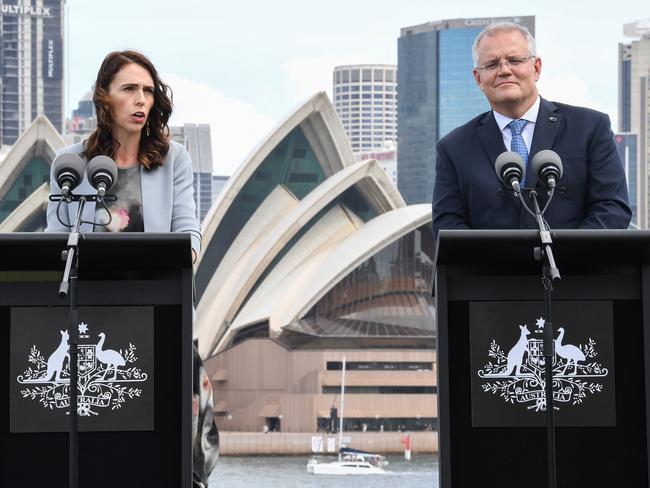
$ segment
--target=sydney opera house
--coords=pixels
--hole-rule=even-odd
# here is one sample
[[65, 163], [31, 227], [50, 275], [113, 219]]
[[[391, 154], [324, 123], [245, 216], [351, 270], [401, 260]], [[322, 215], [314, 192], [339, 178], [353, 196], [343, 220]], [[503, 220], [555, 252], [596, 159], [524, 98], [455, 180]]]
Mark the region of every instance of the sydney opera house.
[[[345, 357], [345, 430], [422, 430], [436, 428], [435, 323], [431, 293], [433, 273], [433, 242], [430, 230], [431, 214], [430, 205], [407, 205], [381, 166], [375, 160], [355, 161], [347, 137], [326, 94], [318, 93], [293, 111], [259, 143], [228, 181], [203, 222], [203, 250], [195, 269], [197, 308], [194, 334], [214, 385], [216, 420], [221, 430], [260, 431], [265, 427], [286, 432], [311, 432], [329, 427], [334, 408], [340, 408], [341, 368]], [[49, 170], [55, 151], [65, 143], [47, 119], [39, 116], [9, 151], [0, 156], [0, 232], [39, 231], [44, 227]]]

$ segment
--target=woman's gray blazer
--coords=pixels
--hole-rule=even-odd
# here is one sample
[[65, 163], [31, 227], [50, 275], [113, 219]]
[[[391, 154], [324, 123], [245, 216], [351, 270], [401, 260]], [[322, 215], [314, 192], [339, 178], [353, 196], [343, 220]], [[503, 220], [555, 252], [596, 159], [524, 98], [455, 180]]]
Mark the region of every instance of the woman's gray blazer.
[[[191, 159], [184, 146], [174, 141], [170, 141], [170, 147], [163, 165], [149, 171], [141, 167], [140, 171], [144, 228], [145, 232], [185, 232], [191, 235], [192, 247], [198, 255], [201, 241], [200, 224], [196, 216], [196, 210], [193, 195], [193, 176]], [[58, 203], [49, 201], [47, 211], [47, 223], [46, 232], [69, 232], [69, 228], [61, 224], [57, 218], [56, 211]], [[61, 210], [60, 215], [69, 224], [75, 220], [78, 204], [74, 202], [66, 206], [68, 211]], [[75, 194], [97, 194], [85, 174], [83, 181], [74, 191]], [[94, 221], [95, 213], [95, 202], [87, 202], [84, 208], [83, 221]], [[60, 149], [56, 156], [66, 153], [79, 154], [84, 151], [83, 142]], [[51, 174], [50, 182], [51, 194], [59, 194], [61, 191], [56, 180]], [[81, 232], [86, 233], [94, 231], [92, 224], [82, 224]]]

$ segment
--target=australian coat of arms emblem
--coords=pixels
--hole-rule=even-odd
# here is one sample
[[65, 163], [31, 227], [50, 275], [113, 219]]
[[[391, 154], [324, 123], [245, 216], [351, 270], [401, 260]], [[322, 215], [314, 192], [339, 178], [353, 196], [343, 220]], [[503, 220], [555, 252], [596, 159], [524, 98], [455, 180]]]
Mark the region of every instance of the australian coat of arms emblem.
[[[137, 366], [136, 346], [132, 343], [111, 349], [108, 345], [111, 339], [103, 332], [91, 335], [88, 324], [81, 322], [78, 326], [80, 340], [78, 362], [78, 415], [83, 416], [98, 415], [102, 409], [118, 410], [129, 400], [142, 395], [142, 384], [147, 382], [148, 375]], [[54, 351], [41, 351], [36, 345], [32, 345], [27, 360], [28, 366], [16, 379], [19, 384], [25, 386], [19, 391], [23, 398], [39, 402], [44, 408], [55, 409], [68, 409], [70, 404], [70, 373], [69, 336], [67, 330], [60, 330], [60, 343]]]
[[[545, 358], [543, 354], [543, 341], [542, 337], [545, 320], [539, 317], [536, 322], [537, 329], [530, 331], [527, 324], [519, 325], [519, 338], [514, 345], [508, 345], [505, 349], [493, 339], [490, 344], [488, 352], [489, 361], [478, 371], [478, 376], [482, 379], [481, 386], [483, 392], [498, 395], [507, 403], [525, 405], [529, 410], [546, 411], [545, 378]], [[602, 379], [608, 375], [608, 369], [599, 361], [596, 341], [588, 337], [584, 343], [575, 345], [564, 341], [565, 327], [559, 327], [554, 342], [554, 354], [552, 358], [554, 407], [558, 409], [563, 405], [581, 405], [589, 395], [599, 394], [603, 389]]]

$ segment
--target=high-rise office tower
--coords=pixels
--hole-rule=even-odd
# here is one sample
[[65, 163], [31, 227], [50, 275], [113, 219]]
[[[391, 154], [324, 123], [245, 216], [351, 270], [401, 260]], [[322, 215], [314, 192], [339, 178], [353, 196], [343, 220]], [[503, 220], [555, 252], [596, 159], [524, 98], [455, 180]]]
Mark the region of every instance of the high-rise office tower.
[[632, 211], [631, 227], [638, 228], [637, 182], [638, 172], [638, 139], [637, 134], [629, 133], [619, 133], [615, 135], [615, 141], [618, 153], [624, 166], [627, 181], [630, 204]]
[[0, 90], [0, 144], [5, 145], [14, 143], [20, 135], [38, 115], [44, 114], [61, 134], [63, 127], [63, 106], [64, 102], [63, 63], [64, 0], [5, 0], [0, 3]]
[[213, 175], [212, 180], [212, 202], [214, 202], [221, 191], [227, 182], [230, 176], [218, 175]]
[[201, 222], [208, 212], [212, 203], [213, 165], [210, 128], [210, 124], [185, 124], [182, 126], [170, 127], [172, 139], [182, 144], [187, 148], [193, 163], [194, 185], [194, 193], [197, 212], [197, 216]]
[[650, 139], [648, 118], [650, 114], [650, 19], [624, 25], [623, 30], [625, 37], [635, 37], [636, 39], [627, 44], [623, 43], [619, 44], [619, 90], [618, 97], [619, 119], [619, 132], [637, 134], [638, 161], [636, 182], [637, 206], [637, 224], [639, 228], [648, 228], [650, 199], [648, 195], [650, 183], [647, 165], [650, 160]]
[[92, 99], [92, 91], [89, 91], [79, 100], [77, 109], [73, 109], [71, 118], [66, 120], [66, 128], [64, 138], [68, 144], [72, 144], [84, 141], [96, 129], [97, 123], [97, 118], [95, 108]]
[[385, 147], [387, 142], [395, 144], [397, 136], [397, 68], [393, 65], [359, 64], [335, 67], [333, 75], [333, 93], [335, 109], [350, 140], [352, 149], [355, 154]]
[[476, 85], [472, 75], [473, 64], [471, 50], [474, 39], [482, 29], [490, 23], [506, 21], [525, 25], [534, 36], [534, 16], [517, 17], [479, 18], [444, 20], [402, 28], [398, 43], [398, 188], [408, 204], [431, 202], [435, 176], [436, 144], [438, 140], [456, 127], [489, 109], [489, 104]]

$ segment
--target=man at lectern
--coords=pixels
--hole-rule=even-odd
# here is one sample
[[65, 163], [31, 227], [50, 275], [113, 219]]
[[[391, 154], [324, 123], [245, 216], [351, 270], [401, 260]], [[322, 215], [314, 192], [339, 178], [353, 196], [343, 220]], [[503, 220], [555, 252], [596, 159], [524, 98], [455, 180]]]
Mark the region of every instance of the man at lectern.
[[[191, 159], [185, 148], [169, 138], [168, 121], [172, 113], [171, 90], [160, 78], [156, 69], [149, 59], [137, 51], [116, 51], [108, 54], [100, 67], [94, 89], [93, 100], [97, 114], [97, 128], [84, 142], [61, 149], [57, 155], [78, 155], [82, 158], [81, 169], [82, 179], [77, 190], [79, 194], [94, 194], [98, 192], [94, 174], [83, 177], [83, 173], [93, 173], [91, 160], [98, 156], [106, 156], [114, 160], [117, 167], [116, 179], [108, 185], [118, 199], [101, 206], [89, 201], [85, 206], [81, 232], [182, 232], [190, 234], [194, 262], [200, 249], [201, 234], [193, 197], [193, 176]], [[208, 479], [218, 457], [218, 432], [213, 420], [211, 383], [194, 348], [193, 381], [193, 463], [194, 487], [201, 488], [208, 487]], [[77, 212], [78, 204], [73, 202], [59, 208], [56, 202], [49, 201], [47, 213], [47, 232], [68, 232]], [[55, 168], [56, 159], [51, 176], [51, 194], [62, 194], [61, 175]]]
[[[518, 179], [522, 189], [537, 188], [541, 208], [546, 204], [546, 182], [527, 165], [542, 150], [552, 150], [559, 156], [560, 164], [554, 195], [543, 216], [551, 229], [626, 229], [630, 223], [631, 215], [624, 169], [617, 153], [608, 115], [593, 110], [548, 101], [539, 96], [536, 84], [541, 74], [542, 62], [536, 51], [535, 40], [526, 27], [513, 23], [504, 22], [489, 25], [477, 36], [472, 49], [474, 79], [493, 109], [459, 127], [441, 139], [437, 145], [436, 177], [432, 203], [434, 236], [441, 229], [516, 229], [537, 228], [537, 222], [524, 207], [513, 189], [501, 182], [502, 176], [495, 173], [495, 160], [506, 151], [513, 151], [519, 155], [525, 169]], [[529, 191], [524, 190], [522, 195], [528, 204]]]

